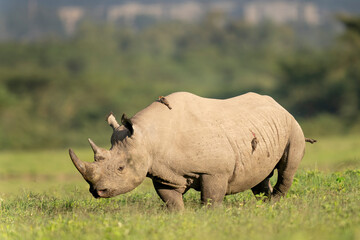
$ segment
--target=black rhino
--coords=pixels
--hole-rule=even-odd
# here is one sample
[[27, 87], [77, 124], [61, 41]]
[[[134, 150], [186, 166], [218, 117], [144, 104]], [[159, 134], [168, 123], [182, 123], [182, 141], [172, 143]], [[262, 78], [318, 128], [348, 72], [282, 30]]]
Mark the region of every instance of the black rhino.
[[[113, 129], [110, 151], [99, 147], [89, 139], [90, 144], [94, 152], [95, 161], [91, 163], [79, 160], [73, 151], [69, 149], [70, 156], [75, 166], [90, 186], [90, 191], [95, 197], [109, 198], [130, 191], [138, 186], [147, 177], [151, 178], [157, 193], [170, 209], [184, 209], [182, 196], [190, 187], [201, 192], [201, 202], [213, 204], [221, 203], [225, 195], [237, 193], [249, 189], [256, 195], [262, 193], [267, 197], [275, 200], [286, 194], [292, 183], [294, 175], [304, 154], [305, 146], [305, 139], [301, 128], [293, 116], [270, 97], [249, 93], [232, 98], [223, 100], [204, 98], [185, 92], [176, 92], [165, 97], [167, 106], [162, 100], [154, 102], [128, 120], [123, 114], [121, 127], [111, 113], [106, 120]], [[273, 189], [269, 180], [276, 168], [278, 172], [278, 180]]]

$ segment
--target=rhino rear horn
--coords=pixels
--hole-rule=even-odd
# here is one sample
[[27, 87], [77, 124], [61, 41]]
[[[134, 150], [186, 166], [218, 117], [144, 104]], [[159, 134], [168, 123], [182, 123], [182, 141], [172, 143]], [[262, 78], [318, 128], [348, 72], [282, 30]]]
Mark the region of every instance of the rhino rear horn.
[[129, 130], [132, 135], [134, 131], [133, 128], [133, 124], [129, 118], [128, 119], [125, 113], [124, 113], [121, 118], [121, 123]]
[[94, 154], [95, 154], [100, 151], [98, 150], [100, 149], [90, 138], [88, 140], [90, 144], [92, 149], [93, 149]]

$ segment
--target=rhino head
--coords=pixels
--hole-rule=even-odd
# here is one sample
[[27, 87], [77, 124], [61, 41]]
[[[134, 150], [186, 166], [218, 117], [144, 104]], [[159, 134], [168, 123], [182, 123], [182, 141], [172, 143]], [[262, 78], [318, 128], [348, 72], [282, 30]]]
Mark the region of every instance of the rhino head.
[[94, 162], [89, 162], [81, 161], [76, 155], [72, 149], [69, 149], [70, 158], [77, 169], [90, 186], [89, 192], [96, 198], [107, 198], [131, 191], [136, 187], [145, 179], [147, 170], [146, 165], [143, 160], [138, 158], [138, 153], [134, 151], [134, 147], [129, 138], [130, 138], [133, 133], [132, 122], [123, 115], [122, 120], [123, 126], [119, 125], [114, 117], [111, 113], [107, 118], [108, 123], [114, 130], [111, 140], [112, 146], [109, 150], [99, 147], [90, 139], [88, 140], [94, 153]]

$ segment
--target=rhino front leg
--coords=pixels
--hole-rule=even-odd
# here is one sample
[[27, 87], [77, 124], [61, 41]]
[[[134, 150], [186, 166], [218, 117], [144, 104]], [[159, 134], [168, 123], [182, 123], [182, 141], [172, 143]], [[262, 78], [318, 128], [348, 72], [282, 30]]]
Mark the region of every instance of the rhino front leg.
[[153, 180], [153, 184], [156, 191], [160, 198], [165, 202], [168, 209], [172, 211], [179, 211], [184, 209], [184, 205], [183, 198], [182, 199], [183, 192], [179, 190], [166, 185], [160, 183]]
[[201, 177], [201, 198], [202, 204], [207, 205], [213, 206], [220, 205], [222, 202], [225, 196], [228, 184], [228, 179], [226, 176], [220, 175], [211, 175], [203, 174]]

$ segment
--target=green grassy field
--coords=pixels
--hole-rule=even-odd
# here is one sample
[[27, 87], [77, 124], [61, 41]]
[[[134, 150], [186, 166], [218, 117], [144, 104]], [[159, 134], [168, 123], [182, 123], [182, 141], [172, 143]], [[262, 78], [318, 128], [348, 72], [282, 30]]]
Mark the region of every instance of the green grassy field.
[[[180, 214], [167, 212], [148, 180], [132, 192], [110, 199], [93, 199], [88, 190], [88, 185], [72, 165], [66, 150], [23, 152], [0, 152], [0, 239], [210, 239], [360, 239], [360, 145], [359, 136], [326, 137], [314, 145], [308, 144], [306, 154], [287, 197], [276, 203], [272, 204], [256, 201], [251, 192], [247, 191], [235, 195], [227, 196], [222, 207], [214, 209], [200, 207], [200, 196], [198, 192], [190, 191], [185, 195], [186, 210]], [[75, 149], [80, 158], [91, 160], [93, 156], [90, 149]]]

